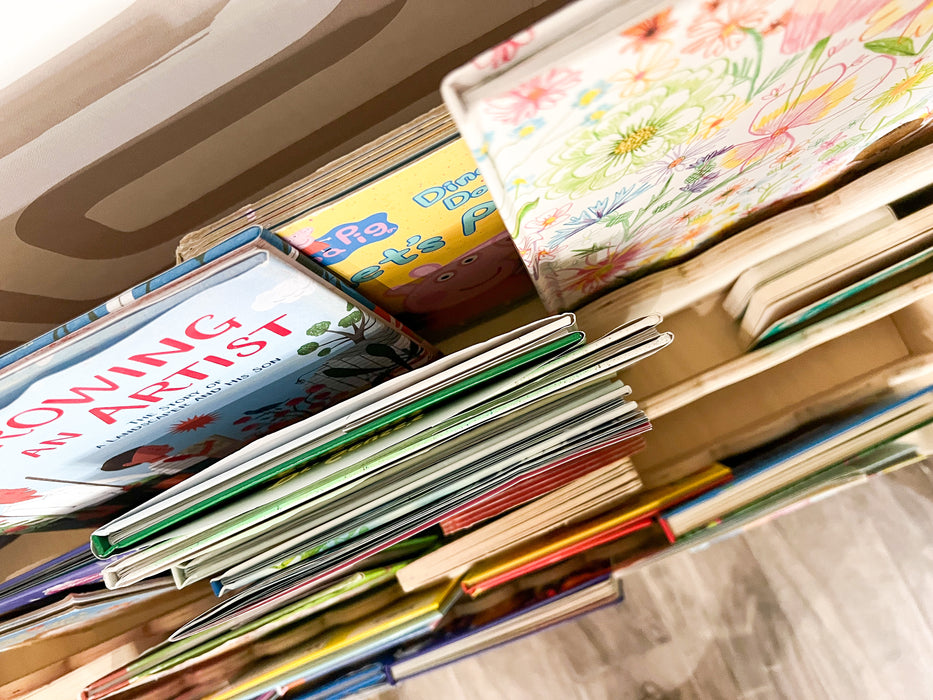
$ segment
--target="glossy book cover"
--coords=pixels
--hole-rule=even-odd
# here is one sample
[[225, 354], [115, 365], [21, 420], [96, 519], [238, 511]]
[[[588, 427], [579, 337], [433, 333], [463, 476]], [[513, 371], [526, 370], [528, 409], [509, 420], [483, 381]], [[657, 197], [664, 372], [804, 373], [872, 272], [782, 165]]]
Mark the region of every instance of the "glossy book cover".
[[346, 295], [264, 238], [265, 232], [234, 252], [222, 268], [199, 267], [195, 285], [148, 305], [107, 316], [102, 323], [74, 335], [71, 342], [5, 382], [8, 388], [0, 405], [0, 429], [6, 469], [0, 482], [0, 529], [68, 513], [105, 501], [137, 483], [159, 479], [225, 456], [254, 439], [302, 419], [334, 403], [429, 360], [433, 353], [393, 320]]

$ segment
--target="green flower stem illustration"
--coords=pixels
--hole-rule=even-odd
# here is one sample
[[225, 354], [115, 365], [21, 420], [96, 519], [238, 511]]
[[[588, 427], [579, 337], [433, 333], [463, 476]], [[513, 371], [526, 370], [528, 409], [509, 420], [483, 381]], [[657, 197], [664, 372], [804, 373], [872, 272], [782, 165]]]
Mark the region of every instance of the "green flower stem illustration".
[[749, 83], [749, 87], [746, 102], [750, 102], [756, 93], [755, 90], [762, 66], [764, 54], [764, 44], [762, 35], [754, 28], [742, 27], [741, 29], [752, 38], [755, 45], [756, 55], [754, 73], [748, 77]]

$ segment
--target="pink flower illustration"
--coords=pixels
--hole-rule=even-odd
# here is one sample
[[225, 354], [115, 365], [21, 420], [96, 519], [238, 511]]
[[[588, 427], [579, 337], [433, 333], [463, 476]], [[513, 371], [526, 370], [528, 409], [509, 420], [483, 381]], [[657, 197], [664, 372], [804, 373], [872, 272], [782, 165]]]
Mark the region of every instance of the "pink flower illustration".
[[565, 289], [579, 295], [586, 296], [610, 287], [628, 274], [642, 270], [647, 266], [663, 259], [668, 252], [684, 235], [671, 220], [666, 220], [641, 231], [636, 239], [628, 241], [608, 250], [599, 250], [586, 255], [581, 266], [567, 268], [575, 274], [563, 283]]
[[888, 0], [798, 0], [788, 15], [781, 52], [787, 54], [791, 54], [811, 48], [815, 43], [835, 33], [849, 24], [855, 22], [884, 4]]
[[508, 91], [504, 96], [490, 101], [487, 108], [495, 120], [516, 125], [525, 120], [533, 117], [542, 109], [555, 106], [566, 95], [569, 88], [580, 82], [580, 72], [574, 70], [559, 68], [552, 68], [542, 75], [532, 78], [515, 89]]
[[537, 217], [530, 222], [530, 230], [535, 233], [540, 233], [556, 224], [561, 222], [566, 219], [573, 204], [569, 202], [562, 207], [556, 208], [552, 211]]
[[[796, 142], [792, 130], [813, 125], [829, 117], [835, 117], [853, 106], [876, 88], [883, 81], [893, 68], [893, 60], [886, 56], [878, 56], [848, 74], [846, 66], [842, 64], [833, 65], [815, 74], [804, 83], [772, 97], [754, 118], [749, 128], [749, 133], [759, 138], [740, 144], [724, 155], [721, 164], [726, 168], [744, 167], [757, 162], [772, 154], [792, 150]], [[863, 87], [856, 93], [856, 87], [864, 70], [870, 75]]]
[[521, 47], [530, 43], [533, 39], [533, 30], [529, 28], [518, 33], [512, 37], [480, 55], [480, 56], [473, 60], [474, 66], [482, 69], [489, 68], [494, 70], [509, 62], [514, 59]]
[[707, 3], [707, 14], [690, 26], [687, 35], [695, 40], [682, 49], [688, 53], [695, 53], [702, 50], [704, 57], [720, 56], [723, 52], [731, 52], [738, 48], [746, 36], [744, 29], [762, 25], [765, 19], [766, 4], [758, 0], [724, 0], [720, 2]]
[[531, 274], [533, 279], [537, 280], [540, 276], [540, 266], [542, 261], [549, 260], [554, 258], [554, 252], [547, 247], [545, 243], [543, 234], [536, 232], [531, 232], [523, 236], [523, 242], [519, 252], [520, 256]]

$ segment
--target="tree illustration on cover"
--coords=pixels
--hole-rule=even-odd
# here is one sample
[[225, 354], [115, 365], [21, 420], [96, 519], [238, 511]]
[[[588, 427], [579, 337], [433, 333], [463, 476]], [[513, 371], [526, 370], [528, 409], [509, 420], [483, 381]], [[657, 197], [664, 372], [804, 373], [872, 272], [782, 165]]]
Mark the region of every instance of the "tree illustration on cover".
[[365, 354], [371, 358], [380, 358], [388, 362], [377, 360], [374, 368], [371, 362], [358, 367], [347, 360], [343, 362], [343, 366], [328, 366], [321, 371], [324, 376], [335, 378], [364, 376], [371, 380], [379, 381], [395, 373], [401, 368], [408, 370], [412, 369], [411, 361], [420, 354], [421, 350], [416, 344], [410, 341], [401, 354], [392, 346], [381, 342], [369, 342], [368, 332], [377, 325], [376, 321], [349, 303], [346, 309], [349, 313], [337, 322], [337, 328], [333, 328], [331, 321], [327, 320], [316, 323], [306, 330], [307, 335], [322, 339], [309, 342], [301, 346], [296, 352], [300, 355], [309, 355], [313, 353], [318, 357], [325, 357], [331, 353], [334, 346], [348, 340], [357, 345], [365, 343]]
[[[677, 261], [716, 241], [724, 228], [777, 201], [811, 190], [840, 174], [867, 145], [904, 124], [933, 115], [933, 62], [930, 58], [933, 21], [933, 1], [864, 0], [680, 0], [614, 29], [601, 22], [579, 49], [551, 59], [531, 75], [509, 72], [541, 46], [549, 46], [563, 34], [557, 23], [531, 28], [458, 70], [448, 81], [463, 103], [458, 125], [469, 143], [544, 302], [553, 311], [574, 308], [598, 294]], [[585, 26], [580, 19], [605, 7], [603, 0], [573, 4], [562, 12], [569, 26]], [[485, 82], [500, 87], [473, 99], [467, 88]]]
[[[370, 386], [375, 385], [405, 370], [410, 370], [425, 351], [412, 340], [403, 336], [391, 335], [393, 341], [405, 344], [400, 348], [381, 341], [379, 335], [374, 336], [373, 331], [383, 328], [376, 320], [348, 302], [345, 316], [338, 320], [335, 328], [331, 320], [318, 321], [306, 330], [306, 334], [317, 339], [304, 344], [297, 349], [297, 355], [333, 359], [322, 366], [315, 365], [305, 374], [298, 376], [297, 383], [302, 387], [303, 395], [265, 405], [248, 411], [233, 423], [251, 439], [278, 430], [327, 408]], [[334, 350], [349, 343], [358, 347], [359, 352], [347, 352], [331, 355]]]

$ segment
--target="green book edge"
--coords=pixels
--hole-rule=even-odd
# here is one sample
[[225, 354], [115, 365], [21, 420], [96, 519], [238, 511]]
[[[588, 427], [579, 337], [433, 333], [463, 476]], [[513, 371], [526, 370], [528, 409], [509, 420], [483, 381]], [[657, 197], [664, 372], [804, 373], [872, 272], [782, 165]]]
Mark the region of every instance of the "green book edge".
[[112, 543], [109, 537], [92, 534], [90, 540], [92, 552], [99, 558], [105, 558], [116, 552], [127, 549], [209, 508], [217, 505], [261, 484], [281, 476], [290, 469], [300, 466], [313, 459], [317, 459], [399, 421], [455, 396], [477, 385], [523, 366], [569, 349], [583, 341], [585, 336], [581, 331], [574, 331], [548, 343], [500, 364], [482, 371], [449, 387], [412, 402], [366, 424], [358, 427], [333, 440], [287, 460], [258, 475], [226, 489], [211, 497], [191, 505], [179, 512], [153, 524], [117, 543]]

